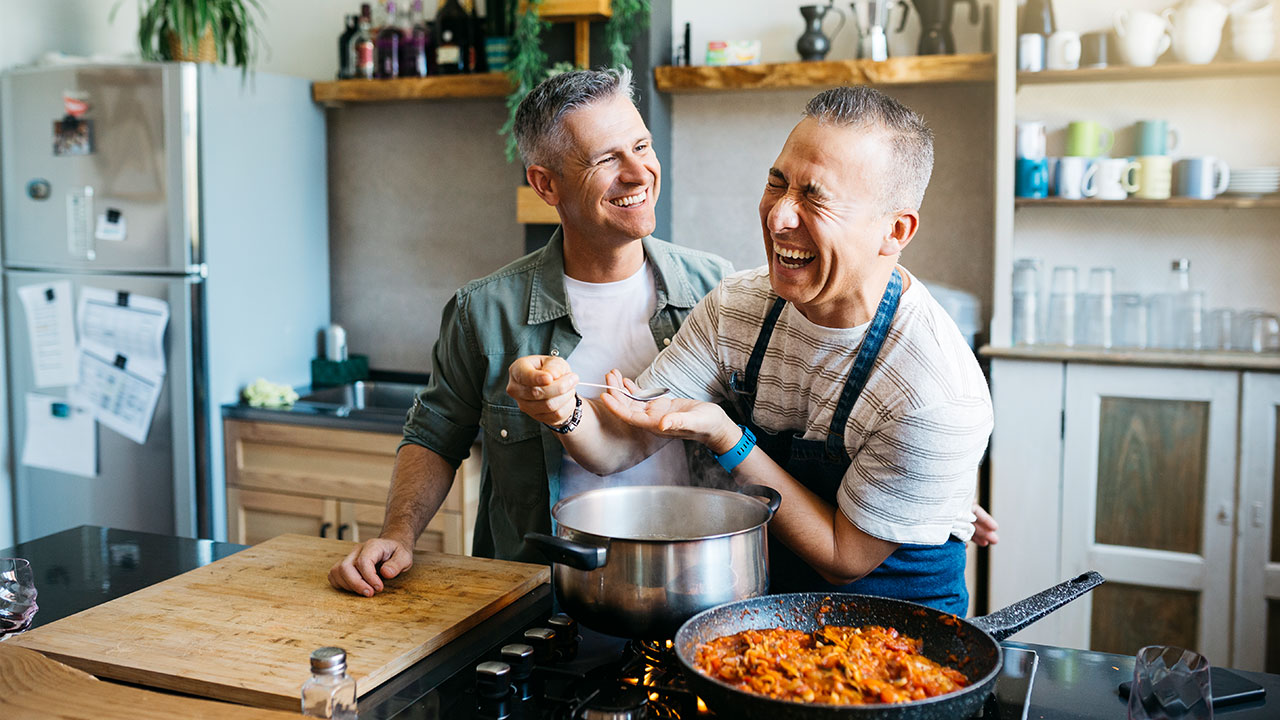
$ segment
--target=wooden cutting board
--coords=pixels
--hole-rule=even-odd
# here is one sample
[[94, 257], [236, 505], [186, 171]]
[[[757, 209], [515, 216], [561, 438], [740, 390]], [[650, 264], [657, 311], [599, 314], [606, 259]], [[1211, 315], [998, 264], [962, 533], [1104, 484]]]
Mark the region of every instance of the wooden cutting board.
[[260, 707], [298, 709], [300, 685], [309, 677], [309, 653], [316, 648], [333, 644], [348, 651], [348, 673], [356, 678], [358, 693], [364, 694], [550, 579], [548, 567], [436, 553], [416, 553], [413, 568], [386, 583], [384, 591], [370, 598], [336, 590], [327, 583], [327, 570], [350, 551], [355, 543], [300, 535], [282, 535], [200, 568], [35, 629], [10, 640], [96, 676]]
[[50, 659], [37, 652], [6, 643], [0, 645], [0, 716], [8, 720], [46, 720], [51, 717], [66, 720], [169, 720], [175, 718], [202, 718], [224, 720], [296, 720], [298, 713], [262, 709], [156, 692], [99, 680], [91, 675]]

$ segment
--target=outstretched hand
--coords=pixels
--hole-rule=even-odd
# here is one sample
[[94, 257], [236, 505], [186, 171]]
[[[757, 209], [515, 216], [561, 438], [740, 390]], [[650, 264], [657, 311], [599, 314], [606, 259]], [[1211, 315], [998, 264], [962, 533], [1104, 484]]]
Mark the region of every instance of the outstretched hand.
[[536, 420], [552, 426], [561, 426], [571, 418], [575, 405], [575, 388], [578, 377], [563, 358], [556, 356], [535, 356], [522, 357], [513, 362], [509, 369], [508, 395], [515, 399], [521, 410]]
[[[714, 452], [723, 452], [733, 445], [741, 434], [720, 407], [712, 403], [682, 398], [665, 397], [646, 402], [634, 400], [615, 390], [610, 390], [601, 395], [601, 401], [612, 414], [628, 424], [664, 437], [693, 440], [708, 446]], [[606, 375], [606, 384], [633, 392], [640, 391], [639, 386], [615, 369]]]

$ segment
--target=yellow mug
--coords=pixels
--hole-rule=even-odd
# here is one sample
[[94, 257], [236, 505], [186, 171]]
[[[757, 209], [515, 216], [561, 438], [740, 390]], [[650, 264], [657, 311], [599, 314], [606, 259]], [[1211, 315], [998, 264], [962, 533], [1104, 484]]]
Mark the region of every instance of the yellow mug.
[[1138, 164], [1137, 182], [1138, 188], [1134, 193], [1134, 197], [1146, 199], [1167, 199], [1171, 197], [1173, 159], [1167, 155], [1146, 155], [1135, 158]]

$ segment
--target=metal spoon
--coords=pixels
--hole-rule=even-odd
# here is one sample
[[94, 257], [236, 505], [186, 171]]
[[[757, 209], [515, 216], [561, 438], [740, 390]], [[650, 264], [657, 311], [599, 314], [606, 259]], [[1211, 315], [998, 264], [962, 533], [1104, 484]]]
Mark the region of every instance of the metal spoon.
[[671, 392], [669, 388], [662, 387], [649, 389], [642, 389], [634, 393], [629, 392], [622, 388], [609, 385], [585, 382], [579, 381], [577, 385], [601, 388], [609, 390], [615, 390], [628, 397], [634, 400], [642, 402], [647, 402], [658, 399], [667, 395]]

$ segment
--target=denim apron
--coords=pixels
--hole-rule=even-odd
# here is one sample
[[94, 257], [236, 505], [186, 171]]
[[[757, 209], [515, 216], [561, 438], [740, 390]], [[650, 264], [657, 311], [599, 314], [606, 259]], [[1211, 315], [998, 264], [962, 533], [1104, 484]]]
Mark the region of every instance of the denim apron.
[[[753, 410], [759, 372], [772, 334], [786, 302], [778, 297], [763, 324], [744, 372], [734, 372], [731, 383], [741, 415], [757, 438], [757, 444], [773, 461], [826, 502], [836, 506], [840, 484], [852, 461], [843, 446], [848, 418], [867, 380], [894, 317], [902, 291], [902, 277], [895, 269], [869, 328], [863, 338], [838, 403], [825, 441], [803, 439], [803, 432], [766, 432], [754, 422]], [[771, 534], [769, 538], [770, 592], [851, 592], [913, 601], [964, 617], [967, 611], [968, 595], [964, 579], [966, 557], [964, 543], [952, 536], [942, 545], [902, 545], [867, 576], [845, 586], [832, 585]]]

